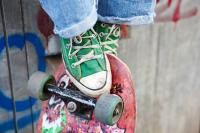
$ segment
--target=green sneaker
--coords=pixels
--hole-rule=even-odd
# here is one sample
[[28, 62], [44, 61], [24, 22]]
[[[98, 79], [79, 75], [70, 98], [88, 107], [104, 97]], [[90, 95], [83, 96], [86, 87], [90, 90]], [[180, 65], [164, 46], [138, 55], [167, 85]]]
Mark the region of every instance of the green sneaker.
[[111, 74], [110, 65], [108, 60], [106, 56], [104, 55], [98, 40], [97, 39], [97, 33], [92, 29], [84, 33], [79, 36], [69, 39], [61, 38], [61, 46], [62, 54], [66, 69], [66, 72], [69, 76], [71, 80], [79, 89], [79, 90], [87, 95], [94, 97], [96, 97], [102, 94], [110, 91], [111, 85]]
[[100, 43], [102, 47], [103, 52], [109, 54], [117, 55], [118, 42], [120, 38], [121, 30], [120, 25], [114, 24], [110, 24], [101, 22], [97, 22], [94, 28], [94, 29], [97, 33], [98, 34], [100, 39]]

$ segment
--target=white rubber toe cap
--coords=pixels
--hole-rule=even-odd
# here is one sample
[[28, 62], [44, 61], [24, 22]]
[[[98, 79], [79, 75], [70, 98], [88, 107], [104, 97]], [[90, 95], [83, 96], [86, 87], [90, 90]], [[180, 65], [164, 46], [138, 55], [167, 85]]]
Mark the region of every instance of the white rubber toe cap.
[[105, 71], [101, 71], [103, 72], [99, 72], [89, 76], [85, 77], [80, 80], [81, 83], [88, 88], [90, 88], [92, 90], [97, 90], [103, 88], [105, 86], [107, 79], [107, 72]]

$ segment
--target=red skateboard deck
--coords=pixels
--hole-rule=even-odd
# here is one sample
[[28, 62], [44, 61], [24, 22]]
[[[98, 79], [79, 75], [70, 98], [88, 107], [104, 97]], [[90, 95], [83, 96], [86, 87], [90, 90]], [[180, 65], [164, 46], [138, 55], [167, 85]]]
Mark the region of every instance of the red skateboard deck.
[[[37, 131], [38, 133], [42, 132], [55, 133], [59, 132], [68, 133], [135, 133], [136, 111], [136, 105], [134, 87], [132, 80], [131, 74], [128, 68], [125, 63], [124, 63], [116, 57], [109, 55], [108, 56], [111, 65], [112, 75], [112, 88], [110, 92], [112, 94], [116, 94], [121, 97], [124, 103], [124, 109], [121, 117], [117, 124], [110, 126], [106, 125], [94, 120], [94, 119], [89, 121], [81, 118], [77, 116], [70, 114], [67, 110], [63, 101], [53, 96], [49, 100], [42, 103], [42, 109], [39, 121], [38, 120]], [[66, 75], [64, 66], [62, 63], [57, 69], [54, 75], [58, 86], [63, 86], [63, 88], [74, 85], [70, 81], [68, 76]]]

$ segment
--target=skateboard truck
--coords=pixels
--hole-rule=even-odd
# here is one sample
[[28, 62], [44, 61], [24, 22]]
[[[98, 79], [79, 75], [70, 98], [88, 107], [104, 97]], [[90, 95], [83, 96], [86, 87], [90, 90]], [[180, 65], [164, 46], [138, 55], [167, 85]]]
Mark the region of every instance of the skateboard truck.
[[65, 103], [68, 111], [72, 113], [85, 119], [91, 120], [92, 118], [93, 113], [96, 120], [108, 125], [113, 125], [117, 123], [123, 111], [123, 104], [122, 99], [118, 96], [114, 94], [103, 94], [97, 98], [90, 97], [84, 94], [80, 91], [71, 89], [69, 88], [65, 88], [65, 89], [57, 87], [55, 84], [56, 83], [54, 77], [45, 73], [41, 72], [35, 72], [29, 79], [27, 88], [32, 96], [38, 98], [43, 101], [44, 100], [48, 100], [52, 95], [56, 95], [57, 97], [62, 99]]
[[56, 86], [54, 85], [48, 84], [44, 87], [46, 88], [45, 91], [46, 94], [54, 95], [59, 98], [63, 100], [65, 102], [67, 109], [69, 112], [79, 116], [85, 119], [91, 120], [92, 118], [92, 114], [96, 104], [97, 100], [95, 98], [89, 97], [79, 91], [70, 89], [68, 88], [63, 89]]

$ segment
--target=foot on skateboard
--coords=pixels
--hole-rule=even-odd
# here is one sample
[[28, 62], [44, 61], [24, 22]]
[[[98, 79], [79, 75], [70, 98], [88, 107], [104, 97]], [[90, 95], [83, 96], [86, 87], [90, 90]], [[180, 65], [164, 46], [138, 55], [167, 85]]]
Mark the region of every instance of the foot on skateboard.
[[[112, 80], [112, 88], [110, 93], [118, 96], [122, 99], [123, 103], [123, 111], [119, 120], [115, 125], [111, 126], [104, 124], [104, 122], [100, 122], [94, 119], [94, 114], [91, 120], [85, 120], [89, 117], [84, 118], [74, 113], [70, 113], [71, 110], [73, 112], [75, 104], [71, 103], [68, 105], [60, 99], [58, 95], [53, 95], [49, 100], [42, 102], [42, 109], [40, 117], [37, 126], [37, 132], [72, 132], [77, 133], [75, 132], [91, 133], [96, 132], [98, 133], [103, 132], [108, 133], [106, 132], [113, 133], [115, 132], [120, 133], [135, 133], [136, 111], [136, 105], [134, 87], [131, 74], [128, 68], [125, 63], [124, 63], [115, 56], [108, 55], [108, 58], [111, 64]], [[56, 80], [56, 83], [58, 87], [63, 89], [70, 88], [74, 90], [78, 90], [74, 84], [70, 80], [68, 75], [66, 74], [64, 65], [62, 63], [55, 72], [54, 76]], [[99, 99], [92, 99], [93, 102], [100, 100], [101, 96]], [[100, 109], [104, 111], [104, 109], [108, 107], [104, 104], [105, 106]], [[115, 112], [118, 113], [118, 111], [116, 108]], [[82, 113], [86, 116], [87, 113]], [[93, 111], [93, 115], [94, 113], [96, 111]]]
[[92, 97], [97, 97], [102, 94], [106, 92], [109, 92], [111, 87], [111, 73], [109, 61], [103, 52], [100, 44], [97, 37], [97, 33], [93, 30], [95, 29], [91, 29], [86, 32], [78, 36], [69, 39], [63, 38], [61, 38], [61, 46], [63, 61], [65, 65], [66, 71], [66, 72], [69, 76], [71, 81], [78, 87], [81, 92]]

